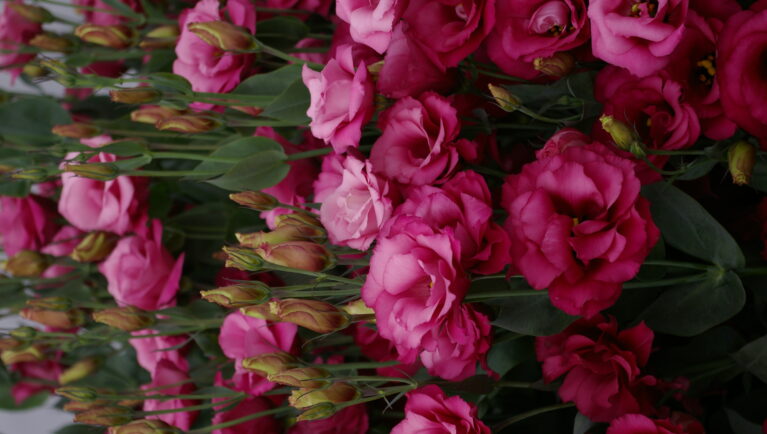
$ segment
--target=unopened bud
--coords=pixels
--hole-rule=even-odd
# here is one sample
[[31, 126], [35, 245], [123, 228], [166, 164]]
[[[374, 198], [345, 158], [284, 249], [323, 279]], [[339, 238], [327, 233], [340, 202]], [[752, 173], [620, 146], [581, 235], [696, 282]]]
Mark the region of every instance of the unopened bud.
[[118, 240], [117, 235], [107, 232], [92, 232], [85, 236], [82, 240], [73, 250], [69, 256], [74, 260], [82, 263], [91, 262], [98, 262], [107, 258], [114, 248]]
[[327, 234], [321, 222], [316, 218], [306, 213], [298, 213], [282, 214], [275, 218], [275, 226], [277, 230], [284, 228], [291, 228], [295, 230], [297, 235], [299, 235], [306, 240], [313, 240], [318, 242], [322, 242], [326, 239]]
[[57, 296], [50, 297], [46, 297], [29, 299], [26, 302], [26, 306], [30, 308], [63, 311], [67, 311], [73, 308], [72, 303], [68, 298]]
[[158, 121], [155, 126], [158, 130], [165, 131], [172, 131], [182, 133], [204, 133], [215, 129], [220, 126], [220, 122], [212, 118], [200, 115], [189, 114], [187, 115], [180, 115], [171, 117]]
[[72, 386], [65, 386], [54, 389], [54, 393], [74, 401], [83, 402], [93, 402], [98, 398], [99, 392], [95, 389], [90, 387]]
[[0, 340], [0, 351], [5, 351], [15, 349], [21, 346], [22, 342], [16, 339], [9, 337], [2, 337]]
[[324, 230], [308, 226], [291, 226], [287, 225], [279, 227], [272, 231], [262, 231], [250, 233], [236, 233], [235, 235], [240, 245], [253, 248], [257, 248], [265, 244], [274, 245], [291, 241], [312, 241], [316, 236], [319, 240], [323, 240]]
[[285, 267], [317, 272], [325, 270], [332, 267], [335, 263], [335, 256], [323, 245], [308, 241], [291, 241], [273, 245], [264, 244], [253, 250], [262, 258], [269, 263]]
[[40, 33], [34, 37], [29, 41], [29, 45], [39, 48], [44, 51], [65, 53], [71, 50], [73, 44], [69, 39], [59, 36], [47, 33]]
[[553, 56], [546, 58], [541, 57], [534, 59], [533, 65], [535, 69], [545, 75], [558, 78], [563, 77], [571, 73], [575, 67], [575, 57], [568, 52], [556, 52]]
[[140, 420], [135, 420], [125, 425], [109, 427], [107, 434], [178, 434], [182, 432], [174, 427], [158, 419], [142, 419]]
[[33, 340], [37, 337], [39, 333], [37, 329], [27, 326], [23, 326], [15, 329], [10, 332], [10, 335], [15, 338], [24, 341], [29, 341]]
[[44, 68], [39, 65], [33, 63], [29, 63], [23, 66], [23, 73], [27, 76], [31, 78], [39, 78], [44, 77], [48, 75], [48, 71]]
[[127, 89], [109, 90], [110, 97], [113, 102], [129, 104], [140, 104], [151, 103], [160, 100], [162, 96], [162, 93], [156, 89], [143, 87], [138, 87], [136, 88]]
[[333, 305], [329, 303], [317, 300], [307, 299], [284, 299], [279, 301], [279, 311], [278, 315], [281, 321], [293, 323], [297, 325], [319, 333], [329, 333], [346, 327], [349, 323], [349, 317], [342, 311]]
[[89, 410], [98, 407], [102, 407], [108, 405], [110, 401], [99, 400], [89, 402], [79, 401], [68, 401], [63, 405], [62, 410], [69, 412], [79, 412]]
[[756, 162], [756, 147], [745, 141], [741, 140], [732, 145], [728, 151], [728, 167], [734, 184], [739, 185], [745, 185], [750, 182], [752, 173]]
[[100, 134], [102, 130], [98, 127], [90, 124], [82, 123], [71, 123], [73, 124], [58, 125], [54, 126], [51, 130], [53, 134], [63, 137], [81, 139], [94, 137]]
[[249, 115], [255, 117], [259, 115], [263, 112], [264, 109], [260, 107], [250, 106], [230, 106], [230, 108], [241, 112]]
[[336, 405], [328, 402], [327, 402], [304, 408], [302, 413], [295, 419], [300, 422], [303, 421], [307, 421], [323, 419], [330, 417], [338, 411]]
[[226, 308], [233, 308], [263, 303], [269, 299], [271, 295], [270, 288], [262, 282], [256, 281], [228, 286], [205, 291], [201, 291], [202, 298]]
[[108, 406], [104, 407], [98, 407], [83, 411], [75, 414], [74, 421], [75, 423], [79, 423], [102, 426], [111, 426], [124, 425], [132, 420], [132, 411], [128, 408], [116, 406]]
[[11, 174], [12, 179], [16, 179], [27, 180], [35, 182], [41, 182], [47, 179], [49, 174], [47, 170], [43, 168], [31, 168], [29, 169], [25, 169], [19, 170]]
[[54, 21], [54, 16], [46, 9], [42, 7], [12, 2], [8, 2], [7, 5], [26, 20], [37, 23], [46, 23]]
[[238, 204], [257, 211], [268, 211], [274, 209], [279, 205], [279, 201], [275, 197], [265, 193], [257, 191], [244, 191], [246, 192], [232, 193], [228, 197]]
[[103, 26], [94, 24], [87, 23], [79, 26], [75, 29], [75, 35], [86, 42], [115, 49], [123, 49], [129, 47], [133, 43], [135, 32], [129, 27], [122, 25]]
[[82, 379], [86, 377], [98, 369], [100, 362], [97, 358], [87, 358], [77, 362], [59, 375], [58, 380], [61, 385], [65, 385]]
[[92, 318], [97, 322], [102, 323], [114, 328], [129, 332], [145, 329], [153, 325], [155, 321], [154, 316], [150, 313], [134, 306], [125, 306], [121, 307], [110, 308], [97, 311], [92, 314]]
[[173, 24], [165, 25], [159, 26], [146, 33], [146, 37], [151, 38], [177, 38], [180, 34], [180, 30], [178, 26]]
[[243, 359], [241, 363], [242, 368], [265, 377], [298, 366], [298, 360], [293, 356], [284, 352], [277, 352], [273, 353], [268, 353]]
[[263, 269], [264, 260], [252, 249], [236, 247], [230, 247], [226, 246], [222, 249], [227, 255], [225, 267], [239, 269], [245, 271], [259, 271]]
[[313, 367], [301, 367], [299, 368], [288, 369], [280, 372], [268, 375], [267, 378], [269, 381], [284, 385], [310, 389], [314, 389], [328, 386], [331, 381], [327, 379], [331, 377], [331, 373], [324, 369]]
[[24, 348], [17, 348], [5, 350], [0, 353], [0, 360], [7, 366], [9, 366], [17, 363], [34, 362], [45, 360], [45, 356], [41, 347], [36, 345], [32, 345]]
[[599, 119], [604, 130], [609, 133], [615, 144], [621, 149], [630, 152], [636, 156], [641, 157], [645, 155], [644, 148], [641, 139], [636, 131], [624, 123], [616, 119], [612, 116], [603, 114]]
[[521, 101], [507, 90], [505, 87], [497, 86], [492, 84], [488, 84], [488, 88], [496, 103], [501, 109], [507, 112], [513, 112], [518, 109], [521, 105]]
[[240, 308], [240, 312], [245, 315], [256, 318], [277, 322], [281, 321], [279, 314], [280, 311], [279, 300], [272, 300], [268, 302], [256, 305], [247, 306]]
[[130, 116], [132, 121], [142, 123], [151, 124], [153, 125], [162, 120], [168, 119], [168, 118], [180, 115], [185, 113], [185, 111], [175, 109], [163, 106], [154, 106], [150, 107], [145, 107], [132, 111]]
[[174, 25], [165, 25], [156, 28], [147, 33], [144, 38], [139, 44], [140, 48], [149, 50], [153, 49], [172, 48], [176, 45], [180, 32], [178, 27]]
[[39, 323], [46, 326], [63, 329], [68, 329], [77, 327], [83, 324], [85, 321], [84, 313], [78, 309], [73, 309], [66, 311], [38, 309], [36, 308], [24, 308], [19, 313], [22, 318]]
[[353, 400], [359, 397], [360, 393], [356, 388], [346, 383], [340, 382], [336, 382], [325, 388], [317, 389], [307, 389], [303, 388], [292, 391], [291, 395], [288, 399], [290, 405], [295, 408], [301, 409], [320, 404], [328, 403], [337, 404]]
[[28, 250], [21, 250], [9, 259], [8, 260], [5, 265], [5, 270], [12, 275], [16, 277], [35, 277], [39, 276], [47, 269], [50, 264], [49, 257], [34, 251]]
[[255, 47], [255, 40], [249, 32], [242, 28], [228, 22], [222, 21], [208, 21], [206, 22], [196, 22], [188, 24], [187, 28], [207, 44], [225, 51], [234, 50], [247, 50]]
[[346, 304], [340, 308], [349, 315], [356, 316], [361, 316], [374, 315], [374, 310], [370, 308], [366, 305], [362, 299], [359, 299]]
[[119, 174], [119, 169], [115, 164], [109, 163], [81, 163], [77, 164], [64, 164], [64, 171], [73, 173], [78, 176], [101, 181], [108, 181], [116, 178]]

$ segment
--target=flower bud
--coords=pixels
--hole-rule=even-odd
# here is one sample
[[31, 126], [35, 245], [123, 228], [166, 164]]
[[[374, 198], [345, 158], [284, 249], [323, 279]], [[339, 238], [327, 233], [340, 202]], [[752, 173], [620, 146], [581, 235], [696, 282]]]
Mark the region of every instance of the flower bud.
[[16, 277], [35, 277], [39, 276], [47, 269], [50, 264], [50, 261], [48, 257], [37, 252], [29, 250], [21, 250], [8, 260], [5, 264], [5, 270], [12, 275]]
[[23, 348], [17, 348], [5, 350], [0, 353], [0, 358], [5, 366], [9, 366], [17, 363], [30, 362], [35, 362], [44, 360], [45, 356], [41, 347], [37, 345], [34, 345]]
[[49, 174], [47, 170], [43, 168], [31, 168], [29, 169], [22, 169], [15, 172], [11, 174], [11, 178], [16, 179], [27, 180], [35, 182], [41, 182], [47, 179]]
[[64, 386], [55, 389], [54, 393], [58, 395], [77, 402], [95, 402], [100, 395], [110, 395], [113, 394], [109, 391], [100, 389], [100, 390], [91, 387], [77, 386]]
[[116, 406], [107, 406], [103, 407], [98, 407], [83, 411], [75, 414], [74, 421], [75, 423], [79, 423], [102, 426], [110, 426], [123, 425], [131, 421], [132, 411], [128, 408]]
[[97, 358], [87, 358], [77, 362], [59, 375], [58, 380], [61, 385], [65, 385], [82, 379], [86, 377], [98, 369], [100, 362]]
[[374, 310], [370, 308], [366, 305], [362, 299], [357, 299], [341, 307], [341, 309], [349, 315], [357, 316], [370, 315], [374, 315]]
[[556, 52], [553, 56], [546, 58], [541, 57], [534, 59], [533, 65], [536, 70], [547, 76], [560, 78], [569, 74], [575, 69], [575, 57], [568, 52]]
[[272, 231], [262, 231], [250, 233], [235, 233], [238, 242], [243, 246], [257, 248], [265, 244], [270, 245], [274, 245], [291, 241], [312, 241], [312, 237], [318, 234], [320, 239], [325, 231], [316, 229], [309, 226], [292, 226], [286, 225], [277, 228]]
[[256, 191], [244, 191], [246, 192], [232, 193], [228, 197], [238, 204], [257, 211], [268, 211], [277, 207], [279, 203], [276, 198], [268, 194]]
[[149, 38], [177, 38], [180, 34], [180, 30], [178, 26], [174, 24], [168, 25], [162, 25], [155, 28], [148, 32], [145, 36]]
[[252, 249], [246, 248], [231, 247], [225, 246], [222, 250], [228, 255], [225, 263], [225, 267], [239, 269], [245, 271], [259, 271], [263, 269], [264, 260]]
[[103, 26], [94, 24], [87, 23], [76, 27], [74, 34], [85, 42], [116, 49], [123, 49], [129, 47], [133, 43], [135, 32], [129, 27], [122, 25]]
[[488, 84], [488, 88], [496, 103], [501, 109], [507, 112], [512, 112], [518, 109], [522, 102], [505, 88], [491, 84]]
[[182, 133], [201, 133], [213, 130], [220, 126], [220, 122], [212, 118], [200, 115], [189, 114], [187, 115], [179, 115], [160, 120], [155, 125], [158, 130], [165, 131], [170, 131]]
[[154, 316], [150, 313], [138, 308], [134, 306], [126, 306], [122, 307], [109, 308], [97, 311], [92, 314], [92, 318], [97, 322], [102, 323], [114, 328], [129, 332], [145, 329], [153, 325], [155, 321]]
[[602, 125], [602, 127], [611, 137], [617, 146], [621, 149], [630, 152], [636, 156], [640, 157], [645, 155], [641, 139], [636, 131], [623, 122], [616, 120], [613, 116], [607, 115], [602, 115], [599, 119]]
[[319, 404], [304, 409], [300, 415], [295, 419], [298, 421], [307, 421], [323, 419], [330, 417], [338, 411], [337, 407], [334, 404], [327, 402]]
[[59, 36], [47, 33], [40, 33], [32, 38], [29, 42], [29, 45], [39, 48], [44, 51], [65, 53], [71, 50], [73, 44], [69, 39]]
[[98, 262], [107, 258], [116, 245], [118, 238], [115, 234], [100, 231], [87, 234], [77, 246], [73, 250], [69, 256], [74, 260], [82, 263], [91, 262]]
[[22, 16], [26, 20], [37, 23], [46, 23], [54, 21], [54, 16], [46, 9], [42, 7], [12, 2], [8, 2], [7, 5], [18, 14]]
[[38, 336], [38, 330], [32, 327], [27, 326], [23, 326], [12, 330], [9, 334], [13, 337], [20, 340], [24, 341], [28, 341], [33, 340]]
[[734, 184], [739, 185], [744, 185], [750, 182], [752, 173], [756, 162], [756, 147], [745, 141], [741, 140], [729, 147], [728, 154], [728, 167]]
[[63, 311], [67, 311], [72, 309], [72, 302], [68, 298], [56, 296], [46, 297], [30, 299], [26, 300], [26, 306], [30, 308]]
[[179, 34], [179, 28], [175, 25], [164, 25], [156, 28], [147, 33], [144, 38], [139, 44], [140, 48], [149, 50], [154, 49], [173, 48], [176, 44]]
[[250, 106], [230, 106], [230, 108], [241, 112], [249, 115], [255, 117], [259, 115], [263, 112], [264, 109], [260, 107]]
[[23, 72], [27, 77], [34, 78], [39, 78], [44, 77], [48, 75], [48, 71], [44, 68], [39, 65], [33, 63], [29, 63], [23, 66]]
[[325, 270], [332, 267], [335, 263], [335, 256], [323, 245], [308, 241], [291, 241], [273, 245], [264, 244], [253, 250], [262, 258], [269, 263], [285, 267], [317, 272]]
[[247, 306], [240, 308], [241, 313], [251, 317], [263, 319], [267, 321], [271, 321], [278, 322], [282, 320], [279, 314], [280, 311], [279, 300], [273, 300], [265, 303]]
[[113, 102], [129, 104], [140, 104], [151, 103], [160, 100], [162, 96], [162, 93], [156, 89], [144, 87], [138, 87], [136, 88], [127, 89], [109, 90], [110, 97]]
[[279, 301], [279, 311], [278, 315], [281, 321], [293, 323], [297, 325], [319, 333], [329, 333], [347, 327], [349, 323], [349, 319], [347, 315], [332, 304], [318, 300], [306, 299], [284, 299]]
[[178, 429], [158, 419], [142, 419], [140, 420], [135, 420], [127, 424], [119, 426], [114, 426], [109, 428], [107, 434], [177, 434], [182, 433]]
[[66, 311], [38, 309], [36, 308], [24, 308], [19, 313], [22, 318], [39, 323], [46, 326], [63, 329], [68, 329], [77, 327], [81, 325], [85, 322], [84, 313], [78, 309], [73, 309]]
[[111, 163], [82, 163], [78, 164], [64, 164], [64, 171], [73, 173], [78, 176], [101, 181], [108, 181], [116, 178], [119, 174], [119, 170], [117, 166]]
[[268, 300], [271, 296], [270, 289], [266, 284], [256, 281], [245, 283], [237, 284], [205, 291], [201, 291], [202, 298], [208, 301], [219, 305], [226, 308], [232, 308], [262, 303]]
[[274, 353], [267, 353], [256, 356], [243, 359], [241, 363], [242, 368], [265, 377], [298, 366], [298, 360], [293, 356], [284, 352], [276, 352]]
[[331, 381], [327, 379], [332, 376], [327, 370], [314, 367], [301, 367], [285, 370], [266, 376], [269, 381], [284, 385], [310, 389], [314, 389], [328, 386]]
[[196, 22], [187, 24], [187, 28], [207, 44], [222, 50], [247, 50], [255, 47], [255, 41], [252, 35], [244, 29], [228, 22], [222, 21], [209, 21], [207, 22]]
[[321, 222], [316, 218], [306, 213], [295, 212], [297, 213], [282, 214], [275, 217], [275, 228], [279, 229], [287, 227], [294, 228], [305, 240], [314, 240], [320, 242], [325, 241], [327, 234]]
[[5, 351], [15, 349], [21, 346], [23, 344], [19, 340], [9, 337], [2, 337], [0, 340], [0, 351]]
[[151, 124], [153, 125], [162, 120], [172, 117], [180, 115], [185, 113], [185, 111], [175, 109], [163, 106], [148, 106], [150, 107], [145, 107], [132, 111], [130, 115], [132, 121], [142, 123]]
[[288, 399], [290, 405], [295, 408], [301, 409], [320, 404], [328, 403], [337, 404], [353, 400], [359, 397], [360, 393], [356, 388], [346, 383], [340, 382], [336, 382], [325, 388], [317, 389], [307, 389], [303, 388], [292, 391], [291, 395]]
[[69, 412], [79, 412], [89, 410], [98, 407], [102, 407], [109, 404], [109, 401], [99, 400], [89, 402], [77, 401], [68, 401], [63, 405], [62, 410]]
[[57, 125], [52, 128], [52, 133], [59, 136], [78, 139], [89, 138], [99, 135], [103, 131], [98, 127], [90, 124], [82, 123], [70, 123], [72, 124]]

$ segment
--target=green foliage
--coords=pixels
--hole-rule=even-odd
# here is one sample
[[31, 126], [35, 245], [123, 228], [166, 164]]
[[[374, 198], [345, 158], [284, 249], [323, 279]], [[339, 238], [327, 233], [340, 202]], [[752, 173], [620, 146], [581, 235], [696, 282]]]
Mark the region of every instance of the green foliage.
[[0, 105], [0, 135], [4, 139], [20, 145], [41, 146], [47, 146], [59, 141], [59, 137], [51, 132], [52, 126], [71, 123], [71, 118], [68, 112], [53, 99], [33, 96], [21, 98]]

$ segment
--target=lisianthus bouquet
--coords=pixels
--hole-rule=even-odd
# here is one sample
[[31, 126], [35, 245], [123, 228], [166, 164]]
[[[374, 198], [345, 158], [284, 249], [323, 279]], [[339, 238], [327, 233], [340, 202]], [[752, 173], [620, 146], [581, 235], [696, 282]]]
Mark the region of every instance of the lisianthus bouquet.
[[71, 0], [6, 0], [0, 15], [0, 64], [12, 82], [0, 105], [0, 240], [4, 260], [0, 283], [0, 309], [25, 321], [0, 334], [0, 407], [12, 409], [36, 406], [53, 393], [76, 422], [56, 433], [396, 433], [753, 434], [767, 429], [767, 246], [767, 1], [727, 0]]

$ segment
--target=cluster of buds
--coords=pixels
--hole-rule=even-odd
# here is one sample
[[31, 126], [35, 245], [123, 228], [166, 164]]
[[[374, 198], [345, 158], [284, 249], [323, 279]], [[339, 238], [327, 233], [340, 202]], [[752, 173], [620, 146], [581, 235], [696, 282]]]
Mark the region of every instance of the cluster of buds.
[[105, 309], [94, 312], [92, 315], [93, 320], [124, 331], [129, 332], [145, 329], [152, 326], [155, 322], [155, 317], [150, 313], [134, 306], [118, 307]]
[[19, 312], [20, 316], [26, 319], [51, 327], [63, 329], [69, 329], [81, 326], [85, 321], [85, 315], [83, 311], [77, 308], [73, 308], [70, 301], [62, 297], [45, 297], [41, 298], [27, 300], [26, 307]]
[[73, 48], [73, 43], [67, 38], [49, 33], [41, 33], [33, 37], [28, 44], [44, 51], [67, 53]]
[[288, 298], [280, 300], [276, 299], [267, 303], [243, 307], [239, 310], [245, 315], [270, 321], [281, 322], [289, 322], [319, 333], [330, 333], [348, 327], [351, 318], [344, 311], [329, 303], [317, 300]]
[[4, 270], [13, 276], [18, 277], [38, 277], [51, 265], [51, 258], [48, 256], [35, 251], [27, 250], [21, 250], [5, 262], [4, 266]]

